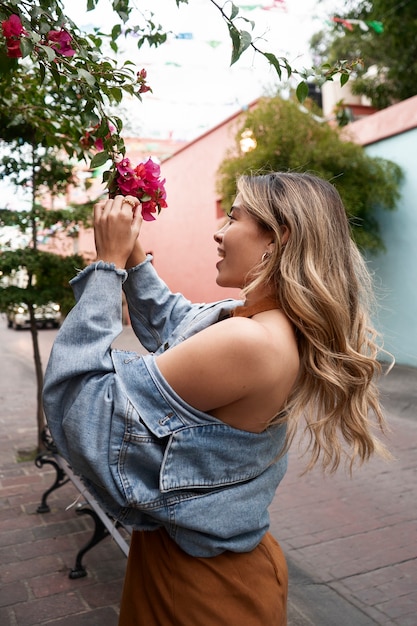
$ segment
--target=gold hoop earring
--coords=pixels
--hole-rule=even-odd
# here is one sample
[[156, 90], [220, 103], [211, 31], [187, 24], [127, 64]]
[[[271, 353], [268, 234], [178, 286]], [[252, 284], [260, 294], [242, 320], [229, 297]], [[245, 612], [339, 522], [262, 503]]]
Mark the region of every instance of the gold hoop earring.
[[261, 262], [264, 264], [266, 263], [271, 256], [271, 253], [269, 252], [264, 252], [263, 256], [262, 254]]

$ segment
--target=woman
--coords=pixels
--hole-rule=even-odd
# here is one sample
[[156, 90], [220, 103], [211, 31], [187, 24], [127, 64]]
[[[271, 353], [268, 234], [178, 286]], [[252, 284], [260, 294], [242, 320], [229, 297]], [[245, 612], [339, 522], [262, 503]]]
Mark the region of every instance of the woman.
[[[385, 429], [373, 377], [380, 371], [374, 334], [368, 319], [370, 280], [360, 255], [353, 243], [341, 199], [332, 185], [310, 174], [276, 173], [239, 179], [237, 196], [224, 227], [214, 235], [219, 256], [217, 284], [242, 289], [244, 301], [226, 300], [217, 303], [194, 305], [179, 294], [172, 294], [156, 274], [138, 241], [141, 219], [135, 198], [118, 196], [95, 205], [96, 261], [71, 281], [77, 301], [58, 334], [47, 369], [44, 396], [46, 414], [55, 443], [110, 514], [134, 527], [121, 608], [119, 626], [210, 626], [276, 626], [286, 624], [287, 569], [280, 547], [268, 532], [268, 507], [286, 470], [286, 453], [300, 421], [304, 419], [311, 459], [309, 467], [320, 461], [325, 469], [335, 470], [344, 456], [350, 464], [367, 459], [375, 452], [388, 455], [374, 436], [368, 414], [371, 409], [381, 432]], [[111, 350], [111, 343], [121, 330], [121, 289], [125, 289], [133, 330], [150, 353], [146, 356]]]

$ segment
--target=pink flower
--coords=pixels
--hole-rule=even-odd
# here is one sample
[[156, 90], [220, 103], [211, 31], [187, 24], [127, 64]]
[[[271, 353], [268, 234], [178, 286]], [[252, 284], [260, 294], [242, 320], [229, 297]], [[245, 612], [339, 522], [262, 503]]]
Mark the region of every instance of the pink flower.
[[6, 39], [7, 55], [8, 57], [13, 58], [17, 58], [22, 57], [22, 52], [20, 46], [20, 41], [17, 39]]
[[154, 212], [159, 213], [161, 209], [167, 207], [165, 187], [165, 179], [161, 180], [160, 175], [160, 166], [149, 158], [146, 162], [138, 164], [135, 168], [132, 168], [129, 158], [123, 158], [120, 162], [116, 163], [116, 169], [117, 173], [110, 189], [112, 195], [131, 195], [139, 199], [141, 203], [142, 216], [147, 222], [155, 219]]
[[21, 21], [18, 15], [12, 14], [9, 19], [2, 22], [2, 27], [3, 33], [6, 38], [16, 37], [20, 37], [22, 34], [27, 35], [27, 31], [23, 27]]
[[153, 90], [146, 83], [147, 73], [145, 69], [141, 69], [137, 74], [137, 82], [140, 84], [139, 93], [145, 93]]
[[[104, 140], [101, 138], [97, 138], [94, 142], [95, 147], [99, 152], [104, 150]], [[108, 139], [114, 133], [116, 129], [111, 123], [108, 124], [109, 132], [105, 137], [105, 139]], [[99, 126], [98, 124], [95, 128], [96, 128], [100, 127]]]
[[60, 31], [50, 30], [47, 35], [47, 40], [51, 48], [61, 55], [67, 57], [75, 55], [75, 50], [71, 46], [72, 36], [64, 29], [62, 27]]
[[22, 52], [20, 46], [20, 39], [22, 35], [28, 35], [28, 32], [23, 28], [19, 15], [12, 14], [9, 19], [2, 22], [2, 28], [3, 34], [6, 40], [7, 55], [12, 58], [17, 58], [22, 56]]
[[99, 138], [95, 140], [94, 145], [97, 150], [98, 151], [100, 152], [104, 150], [104, 142], [102, 138]]

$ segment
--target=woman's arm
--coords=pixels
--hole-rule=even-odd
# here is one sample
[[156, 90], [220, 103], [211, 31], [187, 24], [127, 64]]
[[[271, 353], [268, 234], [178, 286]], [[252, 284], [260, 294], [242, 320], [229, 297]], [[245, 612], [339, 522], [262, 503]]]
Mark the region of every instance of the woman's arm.
[[172, 292], [166, 284], [158, 275], [151, 262], [152, 257], [148, 256], [143, 262], [129, 270], [127, 279], [123, 286], [128, 306], [131, 325], [141, 344], [150, 352], [155, 352], [167, 343], [173, 332], [193, 308], [198, 309], [198, 305], [194, 305], [181, 294]]
[[97, 259], [113, 264], [119, 268], [127, 268], [128, 278], [124, 286], [132, 327], [141, 344], [150, 352], [155, 352], [165, 344], [173, 331], [194, 306], [180, 294], [173, 294], [157, 274], [150, 262], [151, 257], [147, 258], [138, 238], [142, 221], [139, 201], [132, 196], [118, 196], [95, 205], [94, 223]]

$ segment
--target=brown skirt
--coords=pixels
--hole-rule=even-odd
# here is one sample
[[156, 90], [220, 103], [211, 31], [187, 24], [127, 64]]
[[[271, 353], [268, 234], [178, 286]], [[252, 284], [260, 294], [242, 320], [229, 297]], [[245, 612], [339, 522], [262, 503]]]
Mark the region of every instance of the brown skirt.
[[285, 626], [287, 622], [286, 613], [288, 574], [285, 558], [279, 545], [269, 532], [254, 550], [248, 553], [226, 552], [211, 558], [192, 557], [180, 549], [163, 529], [150, 532], [133, 532], [120, 611], [119, 626]]

